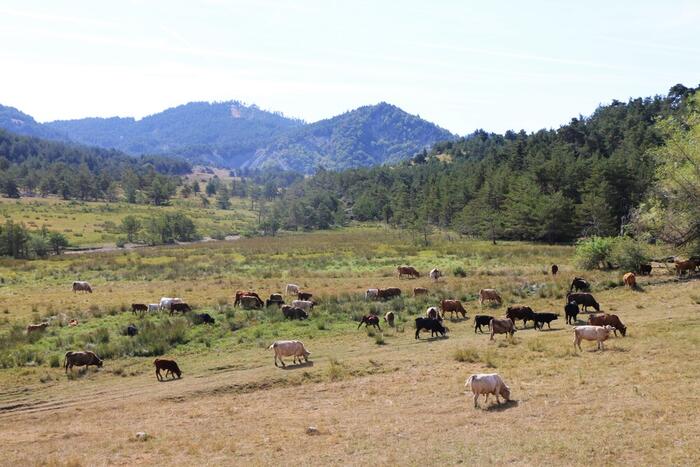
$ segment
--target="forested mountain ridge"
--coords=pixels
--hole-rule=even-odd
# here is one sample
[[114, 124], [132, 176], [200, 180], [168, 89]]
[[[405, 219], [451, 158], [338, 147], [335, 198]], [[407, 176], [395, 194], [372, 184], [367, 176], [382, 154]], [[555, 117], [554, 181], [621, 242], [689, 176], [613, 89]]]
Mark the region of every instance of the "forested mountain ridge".
[[33, 117], [24, 113], [13, 107], [0, 105], [0, 129], [4, 129], [15, 134], [55, 140], [62, 140], [67, 141], [68, 137], [60, 132], [40, 123], [36, 122]]
[[329, 170], [335, 170], [394, 163], [402, 161], [439, 141], [450, 140], [456, 138], [450, 132], [418, 117], [407, 113], [396, 106], [383, 102], [376, 105], [364, 106], [329, 119], [323, 120], [297, 128], [276, 139], [272, 144], [256, 153], [255, 157], [247, 166], [258, 168], [278, 167], [287, 170], [309, 173], [313, 172], [319, 166]]

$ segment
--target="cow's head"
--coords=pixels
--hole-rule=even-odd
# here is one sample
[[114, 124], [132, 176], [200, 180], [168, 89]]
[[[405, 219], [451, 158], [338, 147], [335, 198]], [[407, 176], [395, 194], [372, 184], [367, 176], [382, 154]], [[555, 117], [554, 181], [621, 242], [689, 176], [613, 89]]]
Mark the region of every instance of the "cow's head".
[[101, 368], [103, 365], [103, 360], [99, 359], [99, 357], [97, 357], [96, 367]]
[[626, 326], [622, 325], [621, 326], [619, 330], [622, 336], [625, 337], [626, 335]]
[[506, 385], [504, 384], [501, 386], [500, 395], [503, 397], [508, 401], [510, 400], [510, 388]]

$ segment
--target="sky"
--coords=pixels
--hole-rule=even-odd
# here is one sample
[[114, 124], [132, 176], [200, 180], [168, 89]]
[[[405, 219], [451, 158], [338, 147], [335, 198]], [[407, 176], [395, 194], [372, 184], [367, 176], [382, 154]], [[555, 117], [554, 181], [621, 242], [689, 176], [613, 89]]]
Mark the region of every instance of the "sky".
[[579, 115], [590, 115], [600, 103], [665, 93], [677, 82], [696, 87], [700, 82], [700, 1], [528, 1], [371, 1], [296, 0], [116, 1], [2, 0], [0, 12], [0, 104], [14, 106], [42, 121], [88, 117], [132, 116], [140, 118], [186, 102], [238, 100], [312, 122], [365, 105], [386, 101], [463, 136], [477, 129], [499, 132], [524, 129], [556, 128]]

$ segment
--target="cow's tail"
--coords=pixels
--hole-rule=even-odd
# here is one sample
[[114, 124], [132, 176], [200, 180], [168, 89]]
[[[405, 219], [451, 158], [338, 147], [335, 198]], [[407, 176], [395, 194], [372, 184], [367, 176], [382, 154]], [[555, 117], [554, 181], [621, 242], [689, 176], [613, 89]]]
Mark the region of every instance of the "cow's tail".
[[67, 369], [68, 363], [68, 358], [73, 352], [71, 351], [67, 351], [64, 357], [63, 367]]
[[272, 349], [276, 346], [276, 342], [273, 342], [267, 349], [267, 350], [271, 350]]
[[466, 380], [465, 385], [465, 387], [467, 387], [471, 386], [471, 384], [474, 378], [474, 375], [470, 375], [470, 377]]

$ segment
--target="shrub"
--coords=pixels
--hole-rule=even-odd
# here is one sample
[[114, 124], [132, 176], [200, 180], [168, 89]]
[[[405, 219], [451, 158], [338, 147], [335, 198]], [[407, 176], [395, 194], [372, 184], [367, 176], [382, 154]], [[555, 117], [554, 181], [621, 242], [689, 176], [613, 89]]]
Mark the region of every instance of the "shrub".
[[642, 264], [648, 263], [649, 257], [646, 246], [642, 243], [629, 237], [623, 237], [617, 239], [614, 244], [613, 253], [614, 262], [624, 271], [626, 272], [630, 271], [639, 272]]
[[461, 277], [463, 278], [467, 276], [467, 273], [465, 269], [460, 266], [459, 266], [453, 269], [453, 275], [457, 277]]
[[580, 240], [576, 243], [575, 259], [579, 266], [585, 269], [606, 268], [610, 268], [614, 243], [614, 239], [610, 237], [600, 237], [594, 236], [589, 238]]
[[473, 349], [469, 348], [463, 349], [457, 349], [453, 354], [454, 359], [459, 362], [464, 362], [475, 363], [479, 361], [479, 356], [477, 351]]
[[56, 354], [52, 354], [49, 359], [49, 366], [52, 368], [57, 368], [61, 366], [61, 360], [60, 355]]

